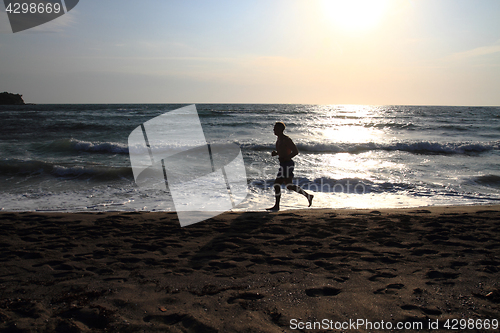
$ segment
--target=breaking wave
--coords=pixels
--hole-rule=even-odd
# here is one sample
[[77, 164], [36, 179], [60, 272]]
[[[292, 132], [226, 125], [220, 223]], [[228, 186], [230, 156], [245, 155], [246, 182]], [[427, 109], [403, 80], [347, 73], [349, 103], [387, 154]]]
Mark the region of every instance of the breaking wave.
[[[388, 144], [370, 142], [366, 143], [305, 143], [301, 142], [297, 143], [298, 151], [321, 153], [360, 153], [370, 151], [404, 151], [414, 153], [443, 154], [462, 154], [479, 153], [494, 150], [500, 150], [500, 141], [492, 142], [452, 142], [444, 143], [425, 141], [420, 142], [408, 142], [386, 143]], [[240, 147], [244, 149], [257, 150], [265, 150], [274, 149], [274, 145], [270, 144], [265, 145], [259, 144], [244, 144]]]
[[133, 179], [132, 168], [130, 167], [89, 166], [64, 166], [49, 162], [36, 160], [25, 161], [15, 159], [11, 160], [4, 160], [0, 161], [0, 175], [15, 175], [20, 176], [35, 175], [39, 176], [46, 175], [63, 178], [80, 178], [105, 181], [123, 179], [121, 178]]

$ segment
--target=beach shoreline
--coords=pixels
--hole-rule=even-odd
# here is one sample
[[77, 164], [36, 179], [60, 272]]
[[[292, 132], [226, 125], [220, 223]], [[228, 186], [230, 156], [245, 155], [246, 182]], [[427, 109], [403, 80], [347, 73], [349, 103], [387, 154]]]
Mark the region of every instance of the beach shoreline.
[[[391, 323], [393, 331], [398, 323], [423, 324], [421, 331], [430, 330], [425, 326], [438, 321], [439, 330], [447, 331], [443, 325], [459, 319], [473, 319], [475, 323], [500, 319], [500, 287], [498, 282], [500, 259], [500, 205], [477, 206], [473, 205], [386, 209], [310, 209], [275, 212], [227, 212], [203, 222], [181, 228], [174, 212], [112, 212], [78, 213], [0, 212], [2, 261], [0, 272], [0, 330], [16, 332], [261, 332], [322, 331], [308, 326], [318, 322], [344, 323], [358, 320]], [[343, 331], [371, 331], [366, 326]], [[477, 327], [476, 331], [492, 331]]]

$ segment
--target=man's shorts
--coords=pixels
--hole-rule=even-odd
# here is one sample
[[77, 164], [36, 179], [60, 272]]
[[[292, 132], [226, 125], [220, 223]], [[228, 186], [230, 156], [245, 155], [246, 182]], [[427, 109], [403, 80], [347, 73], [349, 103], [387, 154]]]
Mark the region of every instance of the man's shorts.
[[295, 177], [294, 176], [293, 172], [294, 170], [294, 162], [291, 160], [286, 162], [280, 163], [280, 167], [276, 178], [281, 178], [286, 179]]

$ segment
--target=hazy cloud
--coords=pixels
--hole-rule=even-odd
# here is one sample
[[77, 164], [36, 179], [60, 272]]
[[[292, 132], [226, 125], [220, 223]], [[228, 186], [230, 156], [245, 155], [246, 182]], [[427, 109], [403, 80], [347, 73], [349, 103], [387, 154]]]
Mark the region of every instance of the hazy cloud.
[[74, 8], [73, 10], [60, 17], [56, 19], [41, 25], [28, 30], [26, 31], [35, 33], [46, 32], [62, 32], [70, 26], [76, 23], [76, 17], [78, 13]]
[[500, 40], [498, 40], [494, 45], [479, 47], [471, 50], [455, 53], [450, 56], [451, 60], [462, 60], [481, 56], [486, 55], [492, 54], [500, 52]]

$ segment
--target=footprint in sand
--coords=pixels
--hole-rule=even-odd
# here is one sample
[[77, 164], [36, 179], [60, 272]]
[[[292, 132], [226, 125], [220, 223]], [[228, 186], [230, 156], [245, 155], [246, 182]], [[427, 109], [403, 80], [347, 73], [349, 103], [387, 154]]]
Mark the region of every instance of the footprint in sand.
[[168, 325], [171, 326], [178, 326], [182, 329], [177, 328], [177, 332], [178, 331], [201, 332], [212, 333], [218, 332], [218, 330], [201, 322], [192, 316], [187, 314], [181, 314], [176, 313], [169, 315], [149, 315], [143, 318], [144, 322]]
[[390, 284], [383, 288], [379, 289], [375, 291], [374, 290], [374, 294], [396, 294], [397, 292], [397, 290], [404, 288], [404, 284]]
[[435, 271], [437, 270], [433, 270], [428, 272], [427, 271], [426, 277], [430, 279], [438, 280], [455, 279], [461, 274], [457, 273], [450, 273]]
[[243, 293], [229, 298], [227, 301], [230, 304], [232, 304], [238, 301], [239, 300], [256, 300], [264, 298], [264, 296], [260, 294], [256, 293]]
[[376, 281], [380, 278], [393, 278], [398, 276], [391, 273], [383, 272], [374, 275], [367, 279], [370, 281]]
[[431, 309], [414, 305], [403, 305], [402, 304], [401, 309], [409, 311], [416, 310], [418, 310], [422, 312], [427, 315], [439, 316], [443, 313], [440, 310], [436, 309]]
[[320, 288], [316, 288], [306, 289], [305, 292], [307, 296], [311, 297], [330, 296], [334, 296], [338, 295], [341, 291], [341, 289], [339, 289], [331, 287], [322, 287]]

